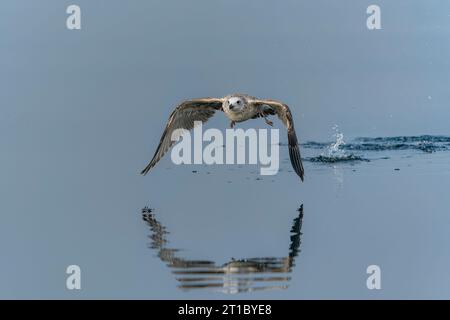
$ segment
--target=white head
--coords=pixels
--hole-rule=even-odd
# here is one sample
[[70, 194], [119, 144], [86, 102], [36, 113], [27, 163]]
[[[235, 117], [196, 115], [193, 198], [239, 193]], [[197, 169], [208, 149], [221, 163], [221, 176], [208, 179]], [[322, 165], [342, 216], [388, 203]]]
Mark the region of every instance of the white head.
[[232, 96], [228, 98], [227, 102], [228, 108], [231, 111], [236, 112], [243, 111], [241, 110], [245, 107], [246, 103], [245, 99], [242, 97], [236, 96]]

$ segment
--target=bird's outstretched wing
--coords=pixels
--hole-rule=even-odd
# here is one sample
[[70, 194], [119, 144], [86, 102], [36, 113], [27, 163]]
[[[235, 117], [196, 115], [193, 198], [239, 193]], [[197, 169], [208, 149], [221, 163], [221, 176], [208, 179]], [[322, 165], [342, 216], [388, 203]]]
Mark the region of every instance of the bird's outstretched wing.
[[217, 98], [201, 98], [197, 99], [193, 99], [184, 101], [177, 106], [170, 116], [155, 153], [152, 159], [141, 173], [144, 175], [155, 165], [175, 142], [171, 138], [173, 132], [177, 129], [183, 129], [190, 130], [194, 128], [194, 121], [200, 121], [205, 122], [214, 115], [215, 111], [222, 110], [222, 105], [223, 99]]
[[298, 144], [298, 140], [295, 132], [294, 125], [291, 112], [288, 106], [280, 101], [272, 100], [261, 100], [257, 99], [252, 101], [259, 109], [263, 115], [271, 115], [276, 113], [278, 117], [283, 123], [287, 127], [288, 138], [289, 152], [291, 163], [296, 173], [297, 173], [303, 182], [304, 179], [304, 169], [302, 163], [300, 152]]

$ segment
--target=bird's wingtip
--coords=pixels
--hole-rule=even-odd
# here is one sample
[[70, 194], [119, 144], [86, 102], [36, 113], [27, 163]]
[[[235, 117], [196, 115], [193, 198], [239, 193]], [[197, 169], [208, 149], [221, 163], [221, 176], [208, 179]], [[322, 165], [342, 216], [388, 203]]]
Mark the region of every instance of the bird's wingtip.
[[145, 176], [148, 172], [150, 168], [147, 167], [143, 169], [140, 173], [141, 175]]

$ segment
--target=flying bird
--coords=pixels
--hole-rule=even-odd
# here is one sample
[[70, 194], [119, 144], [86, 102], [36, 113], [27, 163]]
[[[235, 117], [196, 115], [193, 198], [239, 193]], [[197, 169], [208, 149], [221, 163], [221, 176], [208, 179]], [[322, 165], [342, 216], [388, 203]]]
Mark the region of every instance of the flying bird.
[[291, 112], [288, 106], [280, 101], [268, 99], [260, 99], [244, 94], [234, 94], [219, 98], [202, 98], [186, 100], [180, 103], [171, 114], [161, 138], [160, 142], [152, 159], [141, 173], [144, 175], [148, 173], [171, 147], [175, 142], [171, 138], [173, 132], [177, 129], [183, 129], [190, 130], [194, 128], [194, 121], [200, 121], [205, 122], [214, 115], [216, 111], [223, 111], [230, 120], [230, 125], [232, 129], [237, 122], [242, 122], [251, 119], [262, 117], [268, 125], [273, 126], [273, 122], [266, 118], [270, 115], [277, 115], [287, 128], [289, 152], [291, 163], [295, 171], [303, 182], [304, 176], [304, 169], [303, 167]]

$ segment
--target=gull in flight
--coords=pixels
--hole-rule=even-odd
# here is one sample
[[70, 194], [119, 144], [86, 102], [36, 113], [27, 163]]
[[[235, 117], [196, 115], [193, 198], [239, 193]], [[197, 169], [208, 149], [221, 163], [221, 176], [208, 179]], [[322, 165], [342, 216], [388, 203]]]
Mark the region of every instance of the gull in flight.
[[289, 152], [291, 163], [295, 171], [303, 182], [304, 176], [304, 170], [301, 159], [298, 143], [291, 112], [288, 106], [280, 101], [267, 99], [260, 99], [244, 94], [234, 94], [219, 98], [202, 98], [186, 100], [179, 104], [171, 114], [161, 138], [160, 142], [152, 159], [146, 167], [142, 170], [141, 174], [145, 175], [149, 172], [170, 148], [175, 142], [171, 138], [173, 132], [177, 129], [183, 129], [190, 130], [194, 128], [194, 121], [200, 121], [205, 122], [214, 115], [216, 111], [223, 111], [231, 121], [230, 125], [232, 129], [236, 122], [241, 122], [252, 119], [263, 117], [268, 125], [272, 126], [273, 122], [266, 118], [270, 115], [277, 115], [287, 128]]

